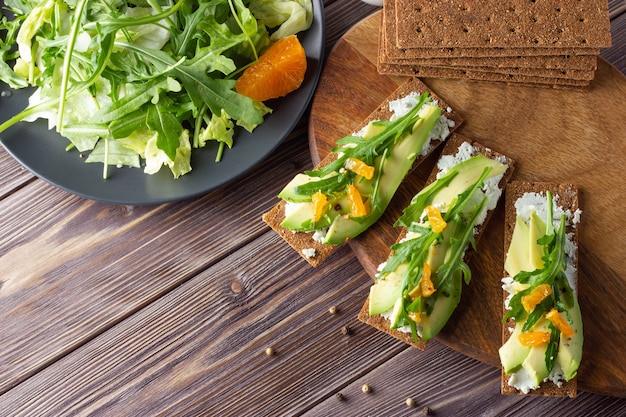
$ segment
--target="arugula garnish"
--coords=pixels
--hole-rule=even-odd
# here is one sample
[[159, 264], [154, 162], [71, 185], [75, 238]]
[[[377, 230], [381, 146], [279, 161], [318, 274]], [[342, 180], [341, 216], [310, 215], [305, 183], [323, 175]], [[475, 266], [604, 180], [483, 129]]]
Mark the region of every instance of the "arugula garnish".
[[[417, 104], [406, 114], [393, 121], [373, 121], [373, 125], [384, 127], [381, 131], [371, 137], [365, 138], [355, 135], [349, 135], [336, 141], [338, 145], [331, 150], [338, 154], [337, 158], [327, 165], [311, 170], [305, 171], [306, 175], [313, 177], [327, 177], [301, 185], [296, 188], [296, 192], [301, 195], [312, 195], [319, 191], [329, 196], [335, 193], [343, 193], [347, 185], [352, 184], [356, 176], [354, 172], [342, 169], [349, 158], [356, 158], [368, 165], [373, 166], [376, 162], [376, 158], [382, 155], [380, 165], [389, 154], [389, 149], [404, 135], [411, 132], [415, 127], [416, 123], [420, 120], [419, 113], [424, 104], [431, 102], [427, 92], [420, 95]], [[380, 179], [383, 173], [377, 168], [375, 177], [372, 182], [375, 191], [379, 186]], [[372, 200], [372, 204], [377, 203]]]

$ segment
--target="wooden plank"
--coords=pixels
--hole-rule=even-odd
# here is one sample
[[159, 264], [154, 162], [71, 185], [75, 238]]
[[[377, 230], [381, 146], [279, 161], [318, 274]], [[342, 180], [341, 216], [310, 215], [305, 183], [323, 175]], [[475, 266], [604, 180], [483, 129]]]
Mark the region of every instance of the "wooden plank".
[[0, 199], [3, 198], [34, 179], [35, 177], [8, 154], [4, 148], [0, 146]]
[[[572, 416], [594, 415], [611, 416], [625, 415], [626, 411], [626, 400], [587, 393], [582, 393], [574, 399], [527, 396], [500, 396], [500, 370], [467, 357], [434, 340], [425, 353], [411, 348], [400, 353], [381, 366], [354, 381], [340, 390], [344, 400], [338, 401], [336, 396], [330, 397], [322, 403], [303, 414], [303, 416], [382, 415], [387, 417], [424, 415], [423, 410], [428, 407], [432, 416], [493, 416], [524, 415], [545, 416], [549, 415]], [[367, 384], [371, 389], [370, 393], [364, 393], [361, 388]], [[405, 401], [410, 397], [415, 404], [410, 408]]]
[[[413, 349], [358, 322], [355, 317], [369, 287], [369, 278], [345, 246], [318, 269], [313, 269], [274, 234], [270, 232], [196, 276], [40, 372], [0, 397], [0, 415], [24, 416], [29, 415], [210, 415], [231, 416], [254, 415], [413, 415], [422, 408], [407, 408], [404, 402], [408, 396], [413, 396], [419, 406], [429, 406], [436, 415], [477, 415], [467, 411], [475, 411], [485, 415], [503, 415], [522, 406], [536, 415], [552, 415], [556, 410], [575, 411], [581, 415], [607, 411], [624, 412], [626, 400], [583, 394], [571, 401], [499, 395], [499, 370], [463, 355], [435, 342], [424, 352]], [[361, 390], [362, 384], [370, 384], [372, 392], [365, 395]], [[273, 357], [264, 353], [267, 346], [275, 350]], [[337, 314], [329, 314], [330, 306], [338, 307]], [[344, 401], [337, 401], [336, 393], [344, 395]], [[348, 335], [341, 331], [346, 326], [352, 330]]]
[[[371, 368], [406, 348], [360, 324], [355, 318], [370, 281], [346, 245], [322, 267], [314, 270], [273, 233], [269, 232], [181, 285], [112, 328], [67, 355], [0, 397], [0, 415], [83, 415], [91, 413], [114, 415], [196, 415], [200, 412], [210, 415], [254, 415], [261, 410], [264, 415], [291, 415], [320, 401], [332, 387], [342, 385], [357, 372]], [[275, 349], [275, 356], [267, 356], [264, 351], [269, 345]], [[341, 333], [342, 326], [351, 326], [352, 334]], [[338, 306], [337, 314], [328, 313], [331, 306]], [[29, 398], [29, 393], [38, 393], [36, 399]]]
[[[85, 200], [57, 189], [42, 181], [33, 182], [0, 202], [0, 216], [12, 222], [0, 222], [0, 326], [3, 336], [0, 340], [0, 392], [7, 390], [45, 366], [169, 291], [195, 274], [266, 231], [261, 215], [276, 201], [275, 195], [295, 173], [311, 166], [305, 140], [288, 140], [274, 155], [244, 179], [196, 200], [158, 206], [117, 206]], [[302, 122], [291, 137], [304, 137], [304, 127]]]

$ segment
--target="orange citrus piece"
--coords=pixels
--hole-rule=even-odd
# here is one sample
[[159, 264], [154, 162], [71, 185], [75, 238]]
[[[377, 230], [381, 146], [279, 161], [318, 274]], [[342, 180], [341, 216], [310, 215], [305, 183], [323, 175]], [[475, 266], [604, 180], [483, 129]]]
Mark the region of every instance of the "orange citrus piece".
[[573, 336], [575, 333], [574, 329], [567, 322], [557, 310], [553, 308], [546, 314], [546, 318], [552, 322], [554, 326], [558, 328], [563, 335], [567, 337]]
[[421, 293], [423, 297], [430, 297], [436, 290], [433, 283], [431, 279], [431, 269], [430, 265], [425, 261], [423, 265], [423, 270], [421, 280]]
[[442, 232], [445, 228], [447, 224], [443, 219], [440, 211], [435, 207], [429, 204], [425, 209], [431, 228], [433, 232], [438, 233]]
[[548, 284], [541, 284], [536, 287], [528, 294], [522, 297], [521, 302], [526, 311], [530, 313], [534, 308], [546, 298], [552, 294], [552, 287]]
[[328, 205], [328, 201], [326, 196], [322, 192], [318, 192], [313, 194], [311, 199], [312, 201], [314, 215], [313, 216], [313, 221], [316, 222], [320, 220], [325, 213]]
[[290, 35], [277, 41], [261, 54], [258, 60], [247, 68], [237, 80], [235, 89], [238, 93], [259, 101], [263, 101], [284, 96], [300, 87], [304, 79], [307, 66], [306, 53], [296, 35]]
[[518, 337], [520, 342], [524, 346], [541, 346], [547, 344], [550, 340], [550, 333], [541, 331], [525, 331], [527, 332], [520, 333]]
[[351, 217], [361, 217], [367, 215], [367, 209], [362, 199], [362, 197], [357, 187], [351, 184], [347, 186], [347, 196], [350, 203], [351, 211]]
[[362, 161], [356, 158], [348, 158], [345, 165], [345, 168], [356, 173], [356, 174], [364, 177], [365, 179], [370, 180], [373, 178], [375, 172], [375, 168], [366, 164]]

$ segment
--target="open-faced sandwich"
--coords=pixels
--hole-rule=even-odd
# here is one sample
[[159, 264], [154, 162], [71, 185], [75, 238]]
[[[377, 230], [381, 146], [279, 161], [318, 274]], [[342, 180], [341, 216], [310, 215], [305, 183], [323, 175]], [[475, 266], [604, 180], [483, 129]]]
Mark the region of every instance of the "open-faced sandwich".
[[358, 131], [337, 141], [336, 148], [313, 169], [296, 175], [279, 194], [281, 201], [263, 216], [263, 220], [306, 259], [312, 266], [317, 266], [333, 251], [336, 246], [354, 238], [366, 230], [381, 217], [408, 172], [449, 136], [462, 121], [446, 104], [417, 79], [413, 78], [403, 84], [360, 126]]
[[413, 197], [411, 203], [395, 223], [404, 229], [397, 242], [392, 247], [387, 261], [380, 266], [368, 298], [359, 315], [360, 320], [421, 349], [425, 348], [428, 341], [438, 334], [452, 314], [460, 300], [463, 280], [469, 284], [471, 273], [467, 260], [469, 255], [468, 248], [476, 244], [497, 204], [504, 188], [513, 173], [514, 165], [512, 160], [454, 132], [446, 144], [437, 164], [423, 189]]
[[581, 314], [577, 299], [577, 259], [578, 225], [580, 217], [577, 188], [569, 184], [560, 185], [514, 181], [507, 187], [505, 213], [505, 256], [503, 286], [504, 294], [503, 344], [499, 351], [502, 368], [502, 394], [527, 393], [555, 396], [576, 396], [576, 377], [582, 354], [583, 334]]

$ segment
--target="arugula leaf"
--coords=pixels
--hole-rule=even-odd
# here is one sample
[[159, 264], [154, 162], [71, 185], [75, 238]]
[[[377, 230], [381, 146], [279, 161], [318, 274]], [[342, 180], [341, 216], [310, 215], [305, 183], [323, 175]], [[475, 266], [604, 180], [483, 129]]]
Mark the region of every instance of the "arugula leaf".
[[545, 357], [545, 361], [548, 372], [551, 372], [555, 365], [557, 360], [557, 356], [559, 349], [560, 340], [560, 336], [561, 332], [551, 323], [548, 326], [550, 330], [550, 339], [546, 348]]
[[157, 147], [165, 152], [170, 160], [174, 160], [176, 156], [176, 151], [179, 145], [179, 138], [182, 133], [183, 129], [177, 118], [167, 110], [166, 106], [161, 102], [148, 106], [146, 121], [148, 127], [157, 133]]

